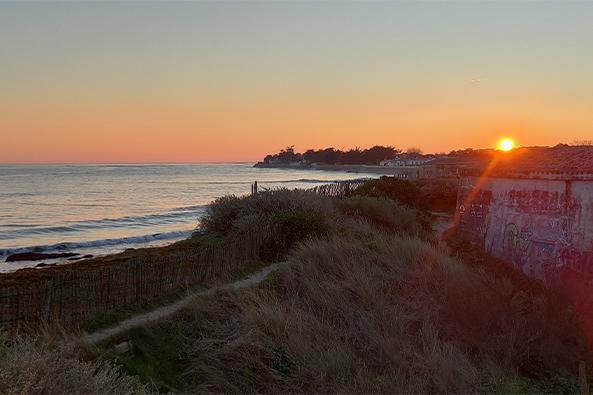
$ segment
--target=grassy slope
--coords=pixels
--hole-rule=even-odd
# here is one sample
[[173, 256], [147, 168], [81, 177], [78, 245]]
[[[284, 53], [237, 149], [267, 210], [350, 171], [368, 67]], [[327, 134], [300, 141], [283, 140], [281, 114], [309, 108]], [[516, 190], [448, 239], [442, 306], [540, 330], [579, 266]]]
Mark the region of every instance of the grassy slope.
[[133, 345], [133, 354], [122, 356], [107, 354], [128, 371], [156, 384], [160, 390], [247, 392], [533, 392], [574, 393], [578, 389], [575, 374], [579, 360], [590, 360], [576, 321], [570, 309], [537, 284], [492, 262], [466, 254], [456, 259], [447, 256], [431, 243], [421, 224], [427, 217], [376, 198], [355, 197], [334, 202], [331, 206], [305, 195], [259, 197], [270, 201], [234, 201], [221, 203], [212, 223], [219, 227], [234, 223], [247, 227], [277, 212], [286, 210], [285, 200], [290, 201], [291, 210], [314, 212], [328, 220], [326, 236], [306, 240], [292, 249], [289, 267], [273, 280], [255, 289], [235, 293], [227, 292], [199, 301], [176, 318], [138, 329], [118, 340], [130, 340]]
[[[437, 248], [426, 228], [430, 217], [419, 211], [380, 197], [357, 196], [341, 200], [333, 200], [300, 191], [275, 191], [241, 199], [227, 198], [216, 201], [204, 224], [211, 235], [242, 234], [263, 225], [274, 225], [278, 231], [271, 240], [267, 250], [290, 255], [290, 264], [283, 272], [255, 289], [227, 292], [199, 300], [172, 319], [135, 329], [112, 342], [130, 341], [132, 353], [118, 355], [106, 346], [95, 351], [95, 359], [116, 362], [124, 371], [163, 392], [227, 391], [232, 392], [534, 392], [574, 393], [577, 389], [575, 375], [579, 360], [591, 361], [570, 307], [529, 280], [506, 271], [487, 260], [464, 253], [453, 259]], [[400, 192], [400, 184], [386, 189], [392, 199]]]
[[578, 389], [575, 377], [569, 373], [573, 363], [579, 360], [579, 345], [566, 334], [564, 338], [550, 327], [558, 322], [547, 323], [532, 309], [546, 302], [539, 300], [532, 302], [520, 294], [514, 294], [509, 282], [445, 256], [432, 246], [419, 240], [368, 233], [363, 237], [310, 241], [295, 251], [287, 268], [279, 276], [256, 289], [233, 293], [224, 293], [198, 302], [175, 319], [137, 330], [128, 337], [134, 345], [134, 354], [116, 358], [131, 373], [143, 375], [145, 379], [156, 380], [161, 390], [232, 392], [464, 392], [536, 392], [573, 393]]

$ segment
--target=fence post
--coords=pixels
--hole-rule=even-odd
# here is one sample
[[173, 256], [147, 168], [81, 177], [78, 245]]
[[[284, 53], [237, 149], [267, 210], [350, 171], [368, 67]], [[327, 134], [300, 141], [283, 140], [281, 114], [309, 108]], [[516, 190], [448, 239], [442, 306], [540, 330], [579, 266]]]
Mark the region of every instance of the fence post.
[[586, 374], [586, 366], [584, 361], [579, 361], [579, 380], [580, 394], [583, 395], [589, 395], [589, 389]]
[[53, 300], [53, 279], [50, 279], [47, 283], [48, 292], [47, 293], [47, 299], [44, 317], [45, 318], [45, 322], [48, 323], [50, 322], [51, 307]]

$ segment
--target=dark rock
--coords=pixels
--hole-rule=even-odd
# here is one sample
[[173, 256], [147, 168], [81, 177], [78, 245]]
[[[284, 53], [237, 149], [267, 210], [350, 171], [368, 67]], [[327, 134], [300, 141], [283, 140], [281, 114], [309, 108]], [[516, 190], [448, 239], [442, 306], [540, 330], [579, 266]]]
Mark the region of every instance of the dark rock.
[[119, 354], [124, 354], [129, 352], [130, 350], [130, 342], [122, 342], [122, 343], [115, 345], [113, 348], [114, 351]]
[[206, 233], [206, 231], [201, 229], [197, 229], [193, 231], [190, 237], [193, 238], [199, 237], [205, 235]]
[[11, 255], [6, 258], [5, 262], [28, 261], [35, 261], [40, 260], [62, 258], [66, 258], [76, 256], [80, 254], [74, 253], [46, 253], [28, 252], [26, 253], [19, 253]]
[[38, 268], [54, 266], [57, 264], [54, 263], [50, 264], [44, 263], [40, 263], [35, 266], [37, 268]]
[[70, 258], [68, 258], [68, 261], [74, 261], [78, 260], [87, 259], [93, 258], [93, 255], [89, 254], [82, 256], [78, 256]]

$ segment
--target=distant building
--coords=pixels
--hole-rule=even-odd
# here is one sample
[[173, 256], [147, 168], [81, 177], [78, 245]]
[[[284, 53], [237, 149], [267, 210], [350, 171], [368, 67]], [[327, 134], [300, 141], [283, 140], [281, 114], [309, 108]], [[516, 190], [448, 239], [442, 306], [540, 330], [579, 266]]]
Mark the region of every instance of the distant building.
[[479, 175], [483, 173], [491, 161], [491, 157], [477, 156], [445, 156], [429, 162], [422, 166], [420, 178], [453, 177], [457, 177], [473, 175]]
[[404, 154], [391, 159], [385, 160], [380, 162], [380, 166], [393, 167], [400, 167], [419, 166], [427, 163], [435, 159], [434, 156], [425, 155], [417, 154]]

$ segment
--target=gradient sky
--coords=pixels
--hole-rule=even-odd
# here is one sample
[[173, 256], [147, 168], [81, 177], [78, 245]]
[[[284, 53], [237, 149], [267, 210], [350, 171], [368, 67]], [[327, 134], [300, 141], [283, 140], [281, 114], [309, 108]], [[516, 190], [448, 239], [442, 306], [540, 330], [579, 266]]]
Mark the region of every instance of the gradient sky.
[[410, 2], [51, 2], [0, 2], [0, 162], [171, 162], [256, 160], [291, 143], [299, 150], [329, 146], [345, 148], [387, 144], [403, 148], [417, 146], [430, 153], [468, 147], [492, 147], [500, 136], [513, 136], [520, 145], [549, 145], [581, 139], [593, 139], [593, 2], [450, 3]]

